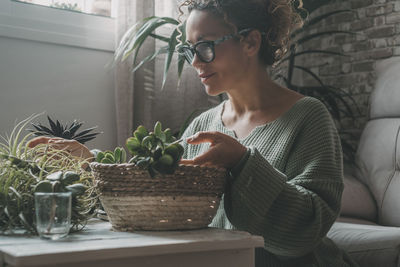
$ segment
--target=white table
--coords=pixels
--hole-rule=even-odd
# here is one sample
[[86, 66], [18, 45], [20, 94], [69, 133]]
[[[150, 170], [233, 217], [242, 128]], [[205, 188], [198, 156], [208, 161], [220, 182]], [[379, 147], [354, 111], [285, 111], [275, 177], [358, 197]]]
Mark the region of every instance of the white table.
[[132, 233], [110, 231], [111, 225], [107, 222], [92, 220], [84, 230], [78, 233], [70, 234], [67, 238], [57, 241], [43, 240], [37, 237], [22, 237], [0, 236], [0, 266], [55, 266], [59, 267], [66, 266], [93, 266], [100, 267], [104, 266], [165, 267], [247, 267], [254, 266], [254, 248], [263, 246], [263, 237], [255, 236], [245, 232], [210, 228], [198, 230], [178, 231], [144, 231]]

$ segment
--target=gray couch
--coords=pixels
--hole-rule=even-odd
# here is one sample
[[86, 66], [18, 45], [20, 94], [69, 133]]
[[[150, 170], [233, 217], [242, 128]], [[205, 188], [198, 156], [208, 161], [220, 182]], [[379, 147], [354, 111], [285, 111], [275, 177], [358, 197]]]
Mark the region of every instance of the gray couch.
[[350, 255], [360, 266], [371, 267], [400, 266], [399, 256], [400, 248], [400, 121], [400, 58], [393, 58], [380, 62], [377, 66], [377, 78], [376, 85], [370, 99], [369, 118], [361, 137], [354, 166], [350, 171], [345, 172], [345, 187], [342, 199], [341, 215], [333, 226], [328, 235], [340, 247], [346, 250]]

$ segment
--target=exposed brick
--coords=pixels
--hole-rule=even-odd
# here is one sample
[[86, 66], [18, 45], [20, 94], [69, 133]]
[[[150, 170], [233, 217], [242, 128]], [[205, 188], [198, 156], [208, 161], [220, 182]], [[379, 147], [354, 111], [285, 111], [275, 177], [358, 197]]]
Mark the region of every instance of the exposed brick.
[[387, 3], [389, 4], [378, 6], [373, 6], [366, 8], [366, 16], [375, 16], [387, 14], [393, 11], [394, 9], [394, 5], [391, 3]]
[[353, 45], [354, 50], [352, 51], [361, 51], [371, 49], [373, 46], [372, 42], [369, 39], [368, 41], [358, 42], [353, 44]]
[[374, 18], [374, 25], [378, 27], [381, 26], [386, 25], [386, 17], [384, 16], [378, 16]]
[[363, 7], [362, 9], [357, 9], [358, 18], [359, 18], [361, 19], [366, 17], [366, 11]]
[[356, 9], [367, 6], [371, 5], [373, 2], [373, 0], [354, 0], [352, 1], [351, 2], [351, 7], [352, 9]]
[[396, 35], [398, 36], [394, 36], [391, 38], [385, 39], [387, 40], [387, 44], [390, 46], [396, 46], [400, 45], [400, 35]]
[[380, 39], [375, 39], [371, 40], [372, 46], [374, 48], [380, 48], [387, 47], [388, 45], [388, 44], [387, 40], [383, 38], [378, 38]]
[[355, 21], [352, 24], [351, 22], [350, 28], [351, 30], [356, 31], [363, 30], [372, 27], [374, 24], [375, 23], [373, 18], [370, 17]]
[[357, 63], [353, 64], [353, 72], [364, 72], [373, 71], [374, 69], [374, 62], [372, 61], [367, 61], [369, 62], [365, 62]]
[[386, 16], [386, 22], [387, 24], [391, 24], [400, 23], [400, 13], [391, 13]]
[[350, 73], [352, 66], [350, 63], [346, 63], [344, 64], [343, 64], [341, 69], [342, 73]]
[[355, 34], [336, 34], [333, 41], [336, 45], [337, 44], [351, 43], [355, 41]]
[[372, 59], [382, 59], [391, 57], [393, 54], [393, 49], [391, 48], [384, 48], [386, 49], [381, 49], [373, 51], [372, 50], [369, 54], [369, 58]]
[[400, 12], [400, 2], [398, 1], [396, 1], [394, 5], [394, 11], [398, 12], [399, 10]]
[[323, 76], [332, 75], [336, 75], [342, 73], [342, 69], [341, 65], [328, 65], [320, 68], [319, 73], [319, 74]]
[[368, 37], [371, 38], [379, 38], [392, 36], [395, 34], [396, 30], [394, 26], [392, 24], [391, 26], [387, 26], [383, 27], [370, 29], [366, 32]]
[[400, 55], [400, 47], [395, 47], [393, 50], [393, 55], [398, 56]]
[[350, 22], [354, 20], [355, 18], [355, 13], [351, 12], [345, 12], [347, 13], [342, 13], [338, 14], [333, 17], [334, 19], [333, 23], [335, 24], [339, 24], [345, 22]]

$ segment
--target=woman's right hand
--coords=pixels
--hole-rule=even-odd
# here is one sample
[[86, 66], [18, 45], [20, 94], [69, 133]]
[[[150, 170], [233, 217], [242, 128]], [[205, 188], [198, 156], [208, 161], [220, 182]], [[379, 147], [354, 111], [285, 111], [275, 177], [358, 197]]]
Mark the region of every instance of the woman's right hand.
[[53, 148], [59, 150], [63, 150], [69, 153], [73, 156], [78, 157], [80, 157], [89, 161], [92, 161], [94, 156], [86, 146], [82, 144], [75, 140], [71, 140], [55, 137], [49, 137], [41, 136], [33, 139], [28, 142], [27, 145], [28, 147], [32, 148], [40, 144], [48, 144]]

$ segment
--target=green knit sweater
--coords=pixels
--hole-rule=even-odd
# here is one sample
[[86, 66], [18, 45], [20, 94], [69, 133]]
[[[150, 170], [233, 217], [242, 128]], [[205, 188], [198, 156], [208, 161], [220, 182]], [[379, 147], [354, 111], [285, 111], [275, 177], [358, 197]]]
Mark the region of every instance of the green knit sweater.
[[[264, 125], [257, 126], [246, 138], [236, 140], [248, 148], [249, 153], [240, 165], [239, 170], [229, 179], [228, 186], [215, 217], [210, 226], [219, 228], [243, 230], [264, 237], [265, 243], [264, 248], [256, 250], [256, 266], [354, 266], [354, 263], [325, 236], [339, 214], [341, 195], [343, 190], [342, 157], [340, 141], [333, 122], [326, 108], [319, 100], [309, 97], [303, 97], [291, 109], [277, 119]], [[221, 118], [224, 102], [197, 117], [184, 132], [184, 138], [194, 134], [199, 131], [218, 131], [236, 138], [235, 133], [224, 126]], [[206, 151], [210, 144], [190, 145], [186, 144], [184, 157], [189, 159]]]

